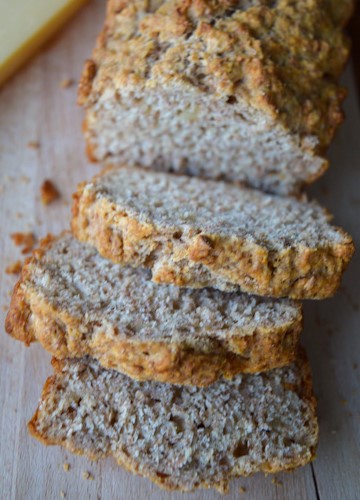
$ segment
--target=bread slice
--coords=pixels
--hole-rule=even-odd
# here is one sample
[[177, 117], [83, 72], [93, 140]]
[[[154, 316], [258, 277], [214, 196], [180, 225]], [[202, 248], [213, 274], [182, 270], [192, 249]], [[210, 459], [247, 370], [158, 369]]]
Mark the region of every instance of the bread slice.
[[313, 459], [318, 438], [318, 428], [309, 365], [302, 358], [296, 364], [255, 375], [239, 375], [231, 381], [219, 381], [208, 388], [183, 387], [153, 382], [137, 382], [115, 371], [103, 369], [95, 360], [83, 359], [54, 362], [55, 374], [47, 380], [36, 412], [29, 424], [30, 433], [47, 445], [61, 445], [73, 452], [95, 459], [113, 456], [118, 463], [131, 471], [147, 477], [164, 488], [190, 491], [199, 488], [216, 488], [225, 493], [232, 477], [262, 471], [266, 473], [292, 469], [304, 465]]
[[91, 181], [80, 186], [74, 201], [73, 231], [80, 240], [94, 245], [102, 255], [114, 261], [152, 268], [152, 279], [158, 283], [167, 283], [194, 288], [211, 286], [225, 291], [239, 289], [246, 292], [265, 296], [301, 298], [325, 298], [331, 296], [339, 285], [342, 274], [353, 253], [352, 238], [340, 229], [329, 224], [329, 215], [317, 204], [271, 195], [221, 182], [209, 181], [164, 173], [146, 171], [133, 167], [106, 170]]
[[172, 286], [157, 286], [149, 278], [149, 271], [116, 265], [98, 255], [95, 249], [76, 240], [67, 232], [57, 238], [47, 237], [25, 266], [21, 278], [16, 287], [6, 322], [7, 332], [27, 344], [38, 339], [45, 348], [58, 358], [91, 356], [98, 359], [103, 366], [121, 371], [137, 379], [148, 379], [201, 386], [211, 383], [221, 376], [231, 377], [240, 372], [255, 372], [285, 365], [294, 361], [302, 325], [301, 304], [286, 300], [265, 299], [238, 293], [227, 294], [213, 289], [196, 290], [182, 289]]
[[79, 102], [87, 109], [84, 127], [89, 157], [98, 161], [109, 160], [113, 163], [138, 164], [147, 167], [248, 183], [252, 186], [273, 192], [290, 193], [319, 177], [328, 166], [324, 154], [343, 118], [341, 106], [346, 91], [338, 86], [338, 79], [348, 57], [349, 45], [342, 28], [350, 14], [353, 0], [274, 1], [270, 0], [230, 0], [219, 2], [207, 0], [159, 0], [152, 2], [141, 0], [109, 0], [106, 21], [91, 59], [85, 65], [79, 89]]

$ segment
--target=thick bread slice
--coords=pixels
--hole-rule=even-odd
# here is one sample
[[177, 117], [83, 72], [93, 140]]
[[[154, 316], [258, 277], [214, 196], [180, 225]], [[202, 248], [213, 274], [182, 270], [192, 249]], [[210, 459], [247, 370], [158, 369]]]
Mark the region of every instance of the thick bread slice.
[[82, 184], [75, 196], [73, 212], [73, 230], [77, 238], [95, 246], [102, 255], [116, 262], [128, 263], [134, 266], [146, 266], [151, 268], [153, 281], [197, 288], [210, 286], [226, 291], [238, 288], [246, 292], [265, 296], [301, 298], [325, 298], [333, 295], [340, 283], [342, 274], [353, 253], [354, 248], [351, 237], [340, 229], [329, 224], [330, 216], [318, 204], [298, 201], [293, 198], [283, 198], [221, 182], [209, 181], [163, 173], [149, 172], [133, 167], [126, 167], [118, 169], [108, 169], [88, 183]]
[[302, 325], [301, 304], [286, 300], [265, 299], [238, 293], [227, 294], [213, 289], [194, 290], [155, 284], [149, 279], [149, 271], [116, 265], [102, 258], [93, 247], [80, 243], [67, 232], [57, 238], [46, 238], [24, 267], [21, 279], [16, 286], [6, 324], [7, 332], [27, 344], [38, 339], [45, 348], [58, 358], [91, 356], [98, 359], [104, 367], [116, 369], [138, 379], [151, 379], [183, 384], [206, 385], [213, 382], [222, 375], [231, 377], [240, 372], [254, 372], [285, 365], [294, 361]]
[[328, 166], [324, 154], [343, 118], [341, 106], [346, 93], [337, 83], [348, 56], [350, 46], [342, 28], [353, 6], [353, 0], [230, 0], [218, 2], [213, 0], [159, 0], [152, 2], [145, 0], [109, 0], [106, 20], [91, 59], [86, 63], [79, 89], [79, 101], [86, 109], [84, 129], [90, 158], [97, 161], [109, 160], [113, 163], [126, 163], [208, 177], [244, 182], [267, 191], [289, 193], [318, 178]]
[[296, 364], [255, 375], [239, 375], [231, 381], [219, 381], [208, 388], [181, 387], [153, 382], [137, 382], [115, 371], [105, 370], [95, 361], [85, 359], [54, 362], [55, 374], [46, 382], [38, 408], [29, 425], [30, 433], [47, 445], [61, 445], [74, 453], [87, 455], [90, 459], [99, 459], [109, 455], [128, 470], [143, 475], [165, 488], [187, 491], [213, 487], [225, 492], [232, 477], [262, 471], [267, 473], [293, 469], [304, 465], [313, 459], [318, 438], [318, 428], [315, 410], [316, 404], [313, 396], [310, 370], [306, 360], [300, 359]]

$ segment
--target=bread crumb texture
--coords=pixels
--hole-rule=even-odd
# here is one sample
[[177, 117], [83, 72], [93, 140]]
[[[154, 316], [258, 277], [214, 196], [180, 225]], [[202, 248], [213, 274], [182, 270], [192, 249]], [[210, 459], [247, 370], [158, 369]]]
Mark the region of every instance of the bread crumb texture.
[[29, 424], [30, 433], [46, 444], [62, 445], [71, 451], [95, 459], [113, 456], [119, 464], [131, 471], [145, 476], [165, 488], [189, 491], [202, 487], [213, 487], [225, 492], [232, 477], [251, 474], [258, 471], [271, 472], [290, 470], [308, 463], [313, 457], [318, 438], [318, 427], [315, 412], [315, 400], [312, 395], [310, 370], [304, 359], [295, 364], [256, 375], [239, 375], [232, 381], [219, 381], [207, 389], [146, 382], [137, 382], [115, 371], [103, 369], [97, 362], [84, 359], [79, 361], [71, 360], [54, 363], [55, 373], [46, 383], [37, 411]]
[[133, 166], [114, 169], [108, 169], [88, 183], [83, 183], [74, 198], [73, 217], [73, 230], [76, 237], [95, 246], [103, 256], [117, 262], [150, 267], [154, 282], [197, 288], [210, 286], [226, 291], [240, 289], [245, 292], [267, 296], [301, 298], [323, 298], [333, 295], [340, 283], [341, 277], [354, 251], [352, 238], [340, 229], [330, 224], [328, 213], [315, 202], [299, 201], [292, 197], [281, 197], [225, 183], [156, 172], [151, 173]]
[[169, 382], [197, 385], [209, 385], [221, 376], [231, 377], [240, 372], [254, 372], [288, 364], [294, 360], [302, 327], [302, 315], [300, 303], [285, 299], [267, 299], [236, 292], [226, 293], [210, 288], [198, 290], [181, 288], [169, 285], [157, 285], [151, 282], [149, 270], [118, 265], [101, 257], [93, 247], [80, 242], [69, 233], [63, 233], [59, 238], [46, 238], [26, 264], [20, 280], [16, 286], [6, 322], [7, 332], [27, 344], [38, 339], [46, 349], [59, 358], [91, 356], [97, 358], [106, 368], [114, 368], [138, 379], [152, 379]]

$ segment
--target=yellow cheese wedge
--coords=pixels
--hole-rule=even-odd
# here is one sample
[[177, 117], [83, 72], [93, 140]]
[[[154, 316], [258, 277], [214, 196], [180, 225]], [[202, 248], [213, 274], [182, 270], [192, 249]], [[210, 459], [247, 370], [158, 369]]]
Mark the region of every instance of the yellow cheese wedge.
[[88, 0], [0, 0], [0, 85], [23, 63], [59, 28], [73, 15], [80, 6], [84, 4]]

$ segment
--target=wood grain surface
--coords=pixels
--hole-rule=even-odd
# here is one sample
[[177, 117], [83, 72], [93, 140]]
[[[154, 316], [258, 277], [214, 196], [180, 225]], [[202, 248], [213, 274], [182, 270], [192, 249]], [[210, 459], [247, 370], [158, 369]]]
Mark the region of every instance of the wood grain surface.
[[[9, 237], [14, 231], [32, 231], [38, 237], [69, 227], [71, 196], [78, 182], [93, 175], [100, 167], [86, 163], [81, 129], [82, 112], [76, 106], [76, 87], [61, 88], [62, 79], [78, 79], [84, 59], [89, 56], [104, 16], [104, 0], [94, 0], [35, 58], [0, 91], [0, 203], [1, 223], [0, 258], [1, 273], [0, 290], [0, 321], [3, 326], [10, 291], [17, 278], [4, 274], [4, 268], [22, 256]], [[243, 498], [260, 500], [283, 499], [355, 499], [360, 497], [360, 318], [360, 259], [356, 253], [339, 293], [333, 300], [306, 303], [304, 339], [313, 367], [316, 392], [319, 398], [320, 442], [317, 459], [313, 464], [293, 473], [276, 475], [276, 481], [260, 474], [233, 482], [228, 499]], [[51, 371], [49, 355], [37, 345], [27, 348], [7, 336], [2, 328], [0, 339], [0, 499], [57, 499], [63, 495], [69, 499], [157, 499], [218, 499], [218, 492], [204, 491], [186, 495], [164, 492], [146, 480], [119, 469], [111, 459], [96, 463], [74, 456], [59, 448], [47, 448], [28, 436], [26, 425], [36, 407], [44, 381]], [[347, 120], [338, 135], [331, 151], [332, 167], [313, 191], [335, 214], [335, 220], [353, 234], [357, 247], [360, 243], [360, 126], [359, 105], [353, 83], [352, 71], [349, 67], [343, 83], [351, 89], [346, 105]], [[51, 179], [62, 193], [62, 198], [45, 208], [39, 201], [40, 186], [45, 179]], [[39, 141], [40, 148], [28, 148], [29, 141]], [[83, 472], [90, 472], [94, 479], [83, 479]], [[64, 471], [63, 463], [70, 463], [70, 471]]]

